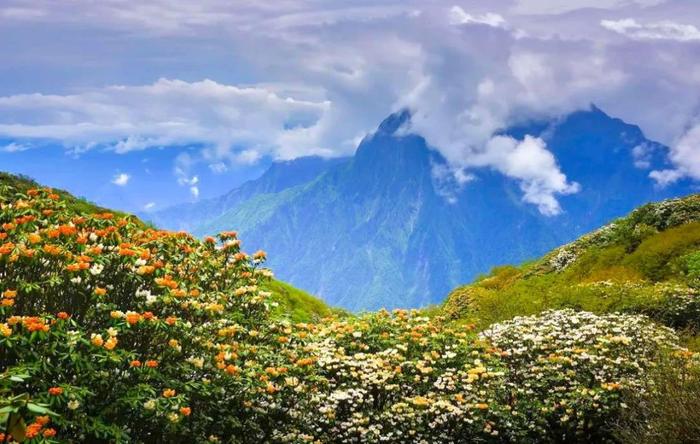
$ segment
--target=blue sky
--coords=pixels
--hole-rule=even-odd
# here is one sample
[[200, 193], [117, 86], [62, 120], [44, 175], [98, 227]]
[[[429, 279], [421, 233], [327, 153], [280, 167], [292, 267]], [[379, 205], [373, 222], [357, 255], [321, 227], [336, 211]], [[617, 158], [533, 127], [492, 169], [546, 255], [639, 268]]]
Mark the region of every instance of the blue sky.
[[650, 174], [660, 186], [684, 177], [700, 178], [700, 2], [693, 0], [520, 0], [462, 1], [360, 0], [202, 1], [120, 0], [55, 2], [50, 0], [3, 0], [0, 11], [0, 170], [27, 174], [44, 183], [66, 189], [104, 205], [132, 211], [156, 210], [174, 203], [216, 196], [261, 173], [271, 161], [308, 155], [341, 156], [352, 154], [358, 142], [389, 113], [408, 106], [415, 112], [411, 127], [447, 158], [456, 177], [468, 177], [470, 169], [491, 168], [520, 181], [527, 200], [545, 211], [557, 211], [557, 196], [578, 192], [540, 139], [520, 143], [495, 137], [498, 129], [525, 120], [560, 116], [595, 103], [610, 114], [640, 125], [648, 137], [668, 145], [673, 168]]

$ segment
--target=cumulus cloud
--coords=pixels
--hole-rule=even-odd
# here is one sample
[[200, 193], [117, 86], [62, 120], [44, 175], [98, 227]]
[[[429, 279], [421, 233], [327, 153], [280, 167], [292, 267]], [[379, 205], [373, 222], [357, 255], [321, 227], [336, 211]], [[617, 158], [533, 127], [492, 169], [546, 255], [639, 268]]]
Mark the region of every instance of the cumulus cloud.
[[129, 175], [125, 173], [120, 173], [116, 175], [115, 175], [112, 181], [113, 184], [118, 186], [122, 186], [122, 187], [127, 185], [130, 179]]
[[654, 179], [660, 186], [665, 186], [673, 183], [685, 177], [689, 177], [695, 180], [700, 180], [700, 124], [697, 124], [687, 131], [671, 148], [670, 159], [676, 168], [654, 171], [650, 172], [650, 177]]
[[642, 24], [631, 18], [617, 20], [601, 20], [600, 25], [607, 29], [634, 39], [647, 39], [668, 40], [689, 41], [700, 40], [700, 29], [692, 25], [679, 23], [668, 21]]
[[475, 165], [491, 167], [502, 173], [519, 181], [520, 187], [524, 193], [523, 200], [536, 205], [541, 212], [546, 215], [555, 215], [561, 213], [561, 208], [556, 198], [558, 194], [564, 195], [578, 192], [580, 187], [577, 183], [568, 181], [566, 177], [560, 170], [552, 153], [546, 149], [546, 144], [542, 139], [528, 136], [521, 141], [505, 136], [496, 136], [489, 141], [485, 150], [472, 160]]

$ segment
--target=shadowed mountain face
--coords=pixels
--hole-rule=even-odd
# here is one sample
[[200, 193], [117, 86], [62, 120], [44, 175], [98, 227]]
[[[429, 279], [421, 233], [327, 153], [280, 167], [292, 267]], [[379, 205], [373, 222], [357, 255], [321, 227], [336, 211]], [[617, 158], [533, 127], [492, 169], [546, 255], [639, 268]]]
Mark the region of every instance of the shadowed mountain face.
[[507, 129], [504, 133], [520, 139], [527, 134], [543, 137], [569, 179], [582, 185], [579, 193], [559, 198], [564, 213], [550, 217], [540, 214], [535, 206], [522, 202], [522, 193], [515, 181], [489, 169], [471, 171], [477, 178], [460, 187], [440, 173], [446, 161], [419, 136], [396, 132], [411, 117], [407, 111], [387, 117], [374, 134], [363, 140], [353, 158], [327, 161], [315, 158], [274, 165], [265, 175], [215, 200], [179, 207], [157, 214], [153, 221], [169, 228], [192, 228], [199, 235], [234, 229], [240, 230], [248, 250], [261, 248], [269, 252], [271, 269], [281, 278], [324, 298], [329, 303], [354, 310], [421, 306], [440, 301], [450, 290], [501, 263], [515, 263], [537, 256], [562, 243], [567, 242], [644, 203], [693, 191], [686, 182], [661, 190], [647, 176], [652, 169], [664, 168], [665, 147], [646, 140], [638, 127], [611, 118], [595, 107], [588, 111], [574, 113], [561, 120]]

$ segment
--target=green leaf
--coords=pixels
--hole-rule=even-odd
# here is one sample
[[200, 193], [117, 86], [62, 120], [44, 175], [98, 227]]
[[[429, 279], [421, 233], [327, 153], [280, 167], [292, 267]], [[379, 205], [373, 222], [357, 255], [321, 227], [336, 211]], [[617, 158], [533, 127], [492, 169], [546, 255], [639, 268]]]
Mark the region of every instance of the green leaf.
[[49, 409], [33, 403], [28, 403], [26, 407], [30, 412], [35, 413], [41, 415], [47, 414], [51, 411]]

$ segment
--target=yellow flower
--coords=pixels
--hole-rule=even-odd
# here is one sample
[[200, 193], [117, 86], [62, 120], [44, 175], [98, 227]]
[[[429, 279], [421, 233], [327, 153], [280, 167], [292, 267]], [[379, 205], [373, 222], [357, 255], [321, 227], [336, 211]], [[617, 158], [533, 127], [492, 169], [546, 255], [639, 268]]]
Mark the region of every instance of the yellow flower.
[[104, 347], [105, 349], [109, 350], [113, 350], [116, 346], [118, 342], [118, 341], [116, 337], [111, 337], [105, 342]]
[[431, 400], [427, 398], [420, 396], [415, 396], [411, 401], [414, 405], [422, 407], [426, 406], [430, 404], [431, 404]]
[[10, 336], [12, 332], [12, 331], [11, 327], [7, 324], [6, 323], [2, 323], [1, 325], [0, 323], [0, 334], [1, 334], [6, 337]]
[[104, 341], [101, 335], [99, 334], [92, 334], [91, 337], [91, 343], [94, 345], [99, 347], [103, 345], [104, 343]]

